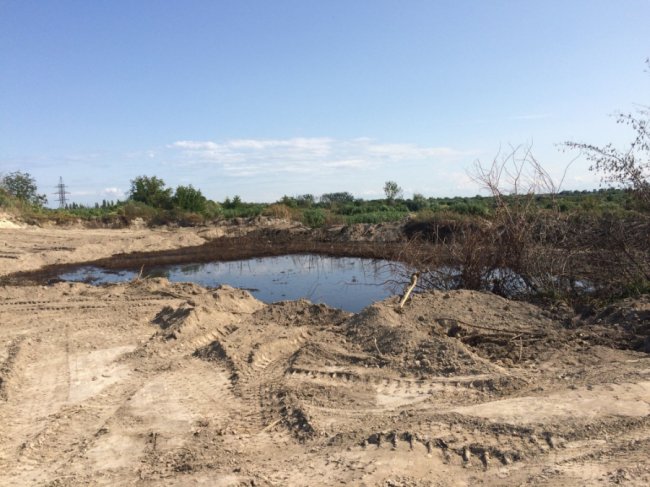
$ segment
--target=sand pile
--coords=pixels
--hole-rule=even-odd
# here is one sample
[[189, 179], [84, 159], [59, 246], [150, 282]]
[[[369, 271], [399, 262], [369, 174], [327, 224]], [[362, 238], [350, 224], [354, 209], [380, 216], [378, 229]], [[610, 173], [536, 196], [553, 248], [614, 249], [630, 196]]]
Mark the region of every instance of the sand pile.
[[12, 215], [2, 212], [0, 212], [0, 229], [11, 229], [22, 228], [26, 225], [22, 225], [16, 222]]
[[616, 328], [608, 322], [623, 322], [641, 334], [645, 321], [645, 300], [627, 303], [602, 315], [600, 323], [557, 321], [545, 310], [485, 293], [462, 291], [417, 295], [399, 312], [394, 297], [353, 314], [304, 301], [263, 304], [244, 291], [226, 287], [208, 289], [192, 284], [172, 284], [162, 278], [101, 287], [63, 283], [47, 286], [3, 287], [0, 296], [0, 484], [5, 485], [393, 485], [598, 485], [623, 479], [631, 486], [650, 483], [650, 362], [647, 354], [621, 347], [620, 334], [609, 336], [601, 330]]

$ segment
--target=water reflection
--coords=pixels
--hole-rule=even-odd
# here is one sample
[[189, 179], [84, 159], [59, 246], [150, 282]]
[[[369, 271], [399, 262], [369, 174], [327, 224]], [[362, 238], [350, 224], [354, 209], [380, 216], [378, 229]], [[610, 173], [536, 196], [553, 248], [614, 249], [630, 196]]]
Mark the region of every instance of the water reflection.
[[[174, 282], [192, 282], [208, 287], [213, 287], [224, 284], [249, 290], [254, 296], [265, 302], [306, 298], [315, 303], [325, 303], [334, 307], [356, 312], [375, 301], [384, 299], [397, 291], [391, 283], [394, 276], [388, 261], [353, 258], [338, 258], [315, 255], [289, 255], [278, 257], [259, 258], [229, 262], [216, 262], [201, 264], [190, 264], [144, 269], [143, 277], [165, 277]], [[137, 273], [132, 271], [110, 271], [86, 266], [74, 272], [61, 275], [61, 279], [69, 281], [80, 281], [98, 284], [128, 281], [136, 277]]]

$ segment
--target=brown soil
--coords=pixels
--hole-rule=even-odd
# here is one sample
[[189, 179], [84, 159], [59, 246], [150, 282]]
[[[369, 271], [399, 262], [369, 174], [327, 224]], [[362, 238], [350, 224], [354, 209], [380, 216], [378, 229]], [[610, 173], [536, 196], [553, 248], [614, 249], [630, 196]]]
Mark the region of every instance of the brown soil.
[[120, 229], [86, 229], [82, 227], [9, 229], [2, 230], [7, 237], [3, 249], [0, 243], [0, 284], [51, 283], [60, 274], [82, 264], [111, 269], [144, 269], [163, 265], [238, 260], [250, 258], [294, 254], [315, 254], [399, 260], [405, 246], [400, 224], [370, 225], [362, 224], [318, 230], [312, 230], [294, 222], [259, 217], [251, 220], [235, 220], [223, 225], [212, 227], [161, 229], [151, 230], [142, 228]]
[[[103, 287], [66, 283], [0, 286], [0, 485], [222, 485], [358, 485], [377, 486], [528, 485], [650, 485], [650, 355], [642, 352], [650, 323], [648, 297], [620, 302], [586, 320], [562, 310], [545, 309], [484, 293], [465, 291], [416, 295], [398, 313], [396, 297], [374, 304], [356, 315], [303, 301], [263, 304], [244, 291], [225, 287], [215, 290], [154, 279]], [[0, 275], [58, 264], [94, 260], [129, 251], [164, 250], [201, 245], [234, 229], [110, 230], [2, 228]]]

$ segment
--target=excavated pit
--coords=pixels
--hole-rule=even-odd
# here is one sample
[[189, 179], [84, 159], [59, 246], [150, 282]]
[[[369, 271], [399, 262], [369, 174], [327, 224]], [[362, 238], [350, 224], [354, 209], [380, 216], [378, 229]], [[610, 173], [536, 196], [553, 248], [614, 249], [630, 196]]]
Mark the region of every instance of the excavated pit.
[[[315, 243], [287, 238], [283, 247], [252, 236], [228, 243], [193, 231], [116, 231], [8, 229], [5, 238], [0, 307], [0, 485], [258, 485], [454, 486], [459, 485], [649, 485], [650, 477], [650, 356], [643, 351], [650, 323], [648, 296], [620, 301], [587, 317], [474, 291], [432, 292], [413, 296], [400, 311], [396, 295], [354, 314], [304, 300], [264, 304], [246, 291], [225, 286], [215, 289], [154, 278], [98, 287], [80, 283], [26, 283], [42, 265], [77, 265], [94, 259], [136, 269], [156, 261], [202, 255], [211, 261], [216, 253], [242, 258], [242, 251], [295, 252], [302, 244], [304, 252], [378, 252], [368, 256], [400, 260], [401, 242], [343, 242], [331, 237]], [[22, 286], [8, 283], [23, 276]]]

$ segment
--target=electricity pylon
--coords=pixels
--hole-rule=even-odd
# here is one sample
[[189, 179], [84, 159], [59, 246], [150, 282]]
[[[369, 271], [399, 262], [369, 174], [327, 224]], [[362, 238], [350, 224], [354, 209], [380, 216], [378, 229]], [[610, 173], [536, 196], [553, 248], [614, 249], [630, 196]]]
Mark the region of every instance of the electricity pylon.
[[67, 190], [66, 192], [66, 187], [64, 183], [63, 182], [62, 177], [60, 177], [59, 184], [55, 187], [57, 187], [57, 191], [58, 192], [54, 193], [58, 195], [59, 204], [59, 208], [65, 208], [67, 201], [66, 194], [70, 194]]

